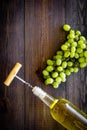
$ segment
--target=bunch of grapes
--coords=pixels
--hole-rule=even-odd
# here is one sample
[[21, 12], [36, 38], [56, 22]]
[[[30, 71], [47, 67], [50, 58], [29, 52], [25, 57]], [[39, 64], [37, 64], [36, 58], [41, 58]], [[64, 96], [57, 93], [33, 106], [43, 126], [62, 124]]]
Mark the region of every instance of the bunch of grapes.
[[63, 26], [64, 31], [67, 31], [67, 37], [66, 41], [62, 46], [61, 44], [61, 49], [57, 51], [55, 55], [54, 55], [52, 59], [48, 59], [47, 61], [47, 65], [45, 69], [42, 71], [43, 77], [45, 80], [45, 84], [47, 85], [51, 85], [55, 88], [59, 88], [57, 87], [59, 86], [61, 82], [65, 82], [66, 81], [66, 77], [70, 75], [72, 72], [77, 73], [79, 69], [79, 68], [83, 68], [87, 66], [87, 41], [85, 37], [80, 34], [82, 33], [78, 30], [74, 31], [70, 26], [71, 25], [65, 24]]

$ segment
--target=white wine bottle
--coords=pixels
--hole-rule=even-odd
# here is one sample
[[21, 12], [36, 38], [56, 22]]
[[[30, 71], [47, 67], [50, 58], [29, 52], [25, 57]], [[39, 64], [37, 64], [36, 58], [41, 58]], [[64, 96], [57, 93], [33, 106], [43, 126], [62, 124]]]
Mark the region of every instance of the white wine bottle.
[[70, 130], [87, 130], [87, 114], [86, 114], [78, 108], [75, 106], [69, 101], [65, 99], [57, 99], [51, 96], [44, 91], [40, 88], [36, 86], [32, 89], [33, 94], [40, 98], [49, 108], [50, 109], [50, 113], [53, 119], [60, 123], [63, 126], [67, 129]]

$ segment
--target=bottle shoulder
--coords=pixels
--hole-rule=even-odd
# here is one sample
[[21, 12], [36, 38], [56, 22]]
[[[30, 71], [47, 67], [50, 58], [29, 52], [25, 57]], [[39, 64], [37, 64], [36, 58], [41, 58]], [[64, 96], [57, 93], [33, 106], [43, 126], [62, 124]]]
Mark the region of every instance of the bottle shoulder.
[[50, 109], [52, 109], [58, 101], [58, 99], [55, 99], [54, 102], [52, 102], [51, 106], [50, 104]]
[[63, 105], [67, 104], [71, 104], [69, 103], [71, 102], [63, 98], [58, 98], [57, 100], [57, 97], [51, 105], [50, 104], [50, 109], [52, 109], [55, 105], [59, 104]]

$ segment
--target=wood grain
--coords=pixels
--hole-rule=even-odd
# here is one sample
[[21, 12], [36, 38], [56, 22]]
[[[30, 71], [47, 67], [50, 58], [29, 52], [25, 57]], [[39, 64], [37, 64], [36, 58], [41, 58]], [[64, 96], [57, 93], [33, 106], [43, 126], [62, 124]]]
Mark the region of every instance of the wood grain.
[[[71, 100], [75, 105], [79, 107], [86, 112], [87, 112], [86, 102], [84, 106], [83, 104], [87, 101], [86, 93], [84, 97], [84, 94], [87, 90], [87, 85], [85, 84], [86, 82], [86, 76], [87, 68], [84, 69], [80, 69], [78, 73], [77, 74], [73, 74], [67, 78], [66, 87], [67, 85], [66, 90], [68, 94], [67, 96], [66, 94], [67, 99]], [[66, 1], [66, 24], [67, 23], [69, 24], [70, 22], [71, 27], [72, 27], [76, 30], [80, 30], [83, 36], [84, 35], [87, 39], [87, 33], [86, 28], [85, 30], [87, 24], [86, 21], [86, 10], [85, 10], [87, 6], [86, 2], [87, 2], [86, 0], [82, 1], [80, 0], [76, 0], [78, 1]], [[67, 10], [70, 6], [71, 7], [68, 12], [68, 10]], [[73, 93], [77, 96], [72, 96], [74, 95], [71, 93]]]
[[[65, 36], [61, 28], [62, 25], [64, 21], [64, 1], [56, 2], [58, 1], [49, 1], [43, 0], [43, 2], [42, 2], [39, 0], [37, 1], [31, 1], [33, 2], [27, 1], [25, 3], [25, 25], [28, 25], [26, 26], [25, 27], [25, 76], [26, 78], [25, 79], [31, 83], [33, 85], [37, 85], [43, 88], [51, 94], [52, 94], [53, 89], [52, 88], [48, 88], [48, 90], [43, 83], [40, 77], [42, 77], [41, 72], [45, 65], [46, 61], [46, 59], [51, 58], [63, 42]], [[37, 129], [35, 130], [42, 129], [50, 129], [50, 130], [59, 128], [62, 129], [64, 129], [52, 119], [50, 115], [49, 108], [48, 108], [37, 99], [32, 94], [30, 89], [29, 88], [25, 88], [25, 112], [25, 123], [26, 129], [29, 128], [30, 130], [33, 129]], [[54, 95], [59, 93], [56, 91], [55, 91]], [[60, 9], [63, 8], [62, 12], [59, 12], [62, 10]], [[61, 92], [64, 91], [62, 88]], [[61, 8], [57, 8], [57, 7], [61, 7]], [[56, 11], [56, 15], [55, 13]], [[48, 120], [48, 124], [47, 122]]]
[[87, 0], [69, 0], [71, 1], [65, 0], [15, 0], [11, 1], [11, 0], [4, 1], [1, 0], [0, 3], [0, 69], [0, 97], [5, 99], [1, 101], [7, 100], [4, 103], [10, 103], [9, 108], [9, 112], [4, 114], [0, 113], [0, 129], [4, 130], [55, 130], [66, 130], [60, 124], [53, 120], [50, 115], [49, 108], [33, 95], [31, 89], [26, 86], [16, 79], [12, 83], [9, 87], [4, 87], [3, 83], [6, 77], [16, 62], [20, 62], [23, 66], [19, 72], [18, 75], [27, 81], [29, 81], [33, 86], [37, 85], [44, 89], [46, 92], [55, 97], [60, 98], [65, 98], [69, 100], [77, 106], [87, 113], [87, 68], [78, 70], [80, 71], [76, 74], [73, 74], [66, 79], [68, 80], [64, 83], [62, 83], [58, 89], [53, 89], [51, 86], [47, 87], [44, 85], [41, 72], [46, 65], [46, 61], [48, 58], [52, 58], [56, 51], [60, 49], [60, 47], [64, 42], [66, 38], [66, 34], [62, 29], [62, 24], [66, 23], [70, 24], [72, 28], [81, 30], [82, 34], [87, 38], [87, 9], [86, 11], [87, 5]]
[[[20, 0], [14, 0], [12, 1], [8, 0], [7, 2], [5, 1], [0, 2], [0, 17], [1, 15], [0, 22], [0, 59], [0, 72], [1, 76], [0, 81], [1, 85], [0, 86], [4, 88], [6, 86], [2, 85], [6, 77], [16, 62], [18, 61], [24, 65], [24, 2]], [[2, 129], [20, 129], [22, 130], [24, 127], [24, 90], [23, 84], [18, 83], [17, 85], [17, 80], [14, 80], [10, 87], [6, 88], [5, 89], [5, 90], [3, 95], [8, 96], [11, 107], [10, 109], [10, 113], [8, 113], [6, 114], [6, 118], [1, 121], [0, 124], [1, 122], [0, 128], [2, 125]], [[24, 77], [23, 70], [23, 68], [19, 74], [23, 77]]]

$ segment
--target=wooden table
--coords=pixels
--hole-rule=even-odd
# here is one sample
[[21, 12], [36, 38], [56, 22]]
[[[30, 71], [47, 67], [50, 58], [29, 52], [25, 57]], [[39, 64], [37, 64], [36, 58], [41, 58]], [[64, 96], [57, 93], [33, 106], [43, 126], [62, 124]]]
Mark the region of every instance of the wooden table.
[[66, 38], [66, 34], [62, 29], [62, 24], [66, 23], [70, 24], [73, 29], [79, 29], [87, 39], [87, 0], [24, 0], [1, 0], [0, 3], [0, 94], [1, 98], [5, 96], [8, 97], [10, 104], [9, 112], [5, 113], [0, 113], [0, 129], [4, 130], [66, 130], [62, 126], [52, 119], [50, 115], [49, 108], [33, 95], [30, 89], [22, 83], [15, 78], [10, 87], [6, 87], [3, 83], [6, 77], [16, 62], [20, 62], [22, 65], [22, 67], [18, 74], [22, 78], [30, 82], [33, 86], [37, 85], [44, 89], [46, 92], [55, 97], [61, 98], [65, 98], [69, 100], [74, 104], [87, 113], [87, 68], [78, 70], [80, 71], [76, 74], [72, 74], [68, 77], [66, 82], [61, 84], [59, 88], [55, 89], [50, 86], [45, 86], [42, 80], [42, 76], [41, 72], [45, 65], [47, 59], [52, 57], [64, 42]]

